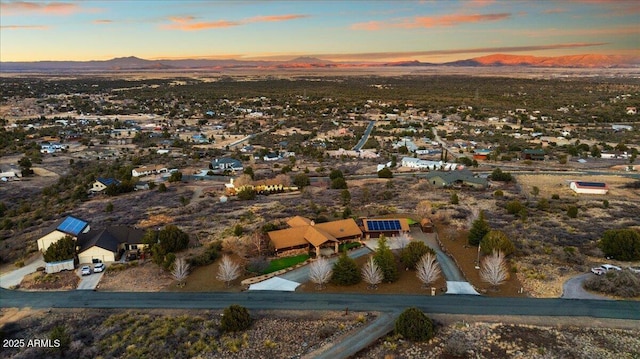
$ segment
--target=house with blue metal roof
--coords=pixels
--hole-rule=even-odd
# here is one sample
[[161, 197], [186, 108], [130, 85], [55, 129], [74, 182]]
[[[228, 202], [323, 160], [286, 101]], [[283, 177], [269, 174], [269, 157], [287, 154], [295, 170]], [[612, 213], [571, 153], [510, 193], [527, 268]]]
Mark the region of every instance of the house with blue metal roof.
[[37, 240], [38, 249], [43, 252], [47, 250], [49, 246], [64, 238], [67, 235], [75, 239], [82, 233], [86, 233], [90, 230], [90, 226], [88, 222], [72, 216], [69, 216], [56, 222], [47, 232], [47, 234]]

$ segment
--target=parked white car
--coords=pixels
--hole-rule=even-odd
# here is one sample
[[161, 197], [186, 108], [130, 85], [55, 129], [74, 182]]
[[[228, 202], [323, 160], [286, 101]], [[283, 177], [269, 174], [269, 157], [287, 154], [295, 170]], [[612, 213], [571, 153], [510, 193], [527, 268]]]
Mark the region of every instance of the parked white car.
[[105, 269], [105, 265], [103, 263], [99, 263], [94, 266], [93, 271], [95, 273], [103, 272]]
[[89, 275], [92, 273], [91, 268], [88, 266], [84, 266], [81, 268], [81, 272], [82, 276]]
[[598, 267], [591, 268], [591, 272], [597, 275], [601, 275], [604, 274], [609, 271], [612, 270], [620, 271], [622, 269], [619, 267], [614, 265], [608, 264], [604, 264]]
[[640, 274], [640, 267], [633, 267], [629, 266], [628, 269], [633, 272], [639, 274]]

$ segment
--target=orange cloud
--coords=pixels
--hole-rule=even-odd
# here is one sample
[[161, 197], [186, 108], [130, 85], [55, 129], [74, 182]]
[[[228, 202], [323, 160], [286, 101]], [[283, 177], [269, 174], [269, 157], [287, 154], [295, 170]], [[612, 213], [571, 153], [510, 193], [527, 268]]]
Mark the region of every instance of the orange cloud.
[[288, 21], [308, 17], [308, 15], [298, 14], [287, 14], [283, 15], [260, 16], [244, 19], [237, 21], [218, 20], [216, 21], [195, 21], [197, 17], [191, 16], [168, 17], [168, 19], [173, 23], [169, 24], [161, 25], [161, 28], [171, 30], [196, 31], [210, 29], [234, 27], [252, 23], [273, 22]]
[[207, 22], [179, 22], [172, 24], [167, 25], [163, 25], [162, 28], [171, 30], [194, 31], [204, 30], [208, 29], [225, 28], [237, 26], [242, 25], [238, 22], [229, 21], [223, 20], [217, 20], [219, 21]]
[[564, 13], [568, 11], [567, 9], [561, 8], [552, 8], [554, 9], [549, 9], [542, 12], [545, 14], [553, 14]]
[[247, 19], [245, 22], [247, 23], [256, 22], [275, 22], [286, 21], [309, 17], [308, 15], [298, 14], [287, 14], [285, 15], [260, 16], [259, 16]]
[[352, 24], [351, 28], [355, 30], [366, 30], [373, 31], [385, 28], [427, 28], [453, 26], [469, 23], [473, 23], [497, 21], [503, 20], [511, 17], [512, 13], [496, 13], [492, 14], [455, 14], [439, 16], [420, 17], [416, 17], [399, 22], [380, 22], [374, 21], [363, 23]]
[[75, 3], [53, 2], [43, 3], [45, 2], [36, 2], [19, 1], [15, 2], [0, 3], [0, 11], [5, 15], [15, 15], [29, 13], [35, 13], [51, 15], [68, 15], [84, 11], [79, 5]]
[[48, 26], [34, 25], [8, 25], [6, 26], [0, 26], [0, 29], [7, 30], [46, 30], [50, 28]]

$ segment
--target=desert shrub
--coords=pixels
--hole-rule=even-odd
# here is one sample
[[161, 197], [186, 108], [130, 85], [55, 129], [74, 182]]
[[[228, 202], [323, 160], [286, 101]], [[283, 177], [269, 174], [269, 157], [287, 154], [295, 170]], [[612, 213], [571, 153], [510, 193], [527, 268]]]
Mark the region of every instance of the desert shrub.
[[616, 230], [609, 230], [605, 231], [602, 238], [598, 244], [599, 247], [607, 257], [611, 257], [618, 260], [629, 261], [640, 260], [640, 232], [630, 229], [618, 229]]
[[435, 251], [429, 247], [422, 241], [412, 241], [403, 250], [400, 256], [402, 263], [407, 267], [411, 269], [415, 269], [417, 264], [424, 255], [428, 253], [435, 255]]
[[258, 273], [262, 274], [269, 266], [269, 262], [266, 257], [262, 256], [258, 256], [260, 257], [255, 257], [250, 259], [248, 264], [247, 266], [247, 270], [254, 273]]
[[386, 167], [377, 172], [378, 178], [393, 178], [393, 174], [391, 170], [388, 168]]
[[577, 218], [578, 212], [578, 208], [575, 206], [569, 206], [567, 209], [567, 215], [571, 218]]
[[493, 195], [495, 196], [493, 197], [502, 197], [504, 196], [504, 192], [501, 190], [496, 190]]
[[248, 311], [245, 307], [235, 304], [228, 307], [224, 310], [222, 319], [220, 325], [221, 331], [226, 332], [234, 332], [246, 330], [250, 327], [252, 323], [252, 319]]
[[459, 198], [456, 192], [452, 192], [451, 196], [450, 197], [450, 203], [454, 205], [460, 204], [459, 203]]
[[514, 252], [515, 248], [511, 241], [504, 232], [497, 230], [492, 230], [486, 234], [481, 241], [480, 244], [481, 249], [484, 254], [490, 254], [494, 252], [502, 252], [506, 256]]
[[627, 298], [640, 296], [640, 274], [636, 274], [628, 270], [623, 270], [621, 271], [610, 271], [603, 275], [589, 277], [584, 283], [584, 287], [589, 290], [605, 293]]
[[158, 186], [158, 187], [157, 191], [162, 193], [167, 191], [167, 188], [165, 184], [164, 183], [160, 183]]
[[346, 181], [343, 177], [339, 177], [332, 180], [330, 186], [331, 189], [347, 189], [348, 187]]
[[459, 357], [463, 358], [467, 356], [469, 351], [473, 349], [473, 343], [466, 337], [464, 332], [460, 331], [453, 331], [445, 341], [444, 352], [445, 353], [454, 357]]
[[604, 199], [606, 200], [603, 200], [603, 208], [609, 208], [610, 205], [608, 200]]
[[342, 252], [341, 256], [339, 258], [336, 262], [333, 267], [333, 271], [332, 275], [331, 282], [338, 285], [355, 285], [361, 281], [361, 274], [357, 264], [354, 259], [347, 256], [346, 252]]
[[538, 201], [537, 206], [538, 209], [543, 211], [547, 211], [550, 209], [550, 205], [548, 199], [544, 198], [540, 198]]
[[188, 261], [189, 265], [193, 267], [207, 265], [213, 263], [219, 256], [219, 254], [222, 249], [222, 244], [219, 240], [208, 245], [204, 252], [199, 255], [189, 258]]
[[413, 307], [407, 309], [401, 313], [395, 323], [395, 333], [401, 335], [406, 339], [414, 341], [425, 341], [431, 339], [434, 334], [434, 330], [432, 321], [420, 309]]
[[552, 197], [550, 197], [554, 200], [559, 200], [560, 198], [561, 197], [557, 194], [552, 194]]
[[497, 168], [492, 172], [491, 176], [491, 180], [496, 181], [509, 182], [513, 180], [512, 175], [508, 172], [503, 172], [500, 168]]
[[517, 200], [509, 201], [506, 205], [506, 209], [509, 214], [517, 215], [524, 209], [526, 208], [524, 206], [519, 200], [515, 199]]
[[51, 349], [56, 351], [63, 355], [65, 351], [69, 348], [71, 341], [71, 337], [64, 326], [58, 325], [51, 330], [49, 334], [49, 339], [54, 343], [60, 343], [57, 347]]
[[240, 200], [252, 200], [256, 198], [257, 193], [254, 189], [250, 188], [245, 188], [237, 193], [237, 198]]

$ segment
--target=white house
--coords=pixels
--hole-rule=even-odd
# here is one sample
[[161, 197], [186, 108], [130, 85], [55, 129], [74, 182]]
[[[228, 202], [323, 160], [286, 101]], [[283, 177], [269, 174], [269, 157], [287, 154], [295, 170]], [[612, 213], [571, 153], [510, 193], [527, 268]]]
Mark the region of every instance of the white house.
[[609, 189], [607, 184], [603, 182], [591, 182], [575, 181], [570, 182], [570, 188], [575, 192], [581, 194], [607, 194]]
[[93, 184], [89, 191], [92, 192], [96, 193], [104, 191], [108, 186], [112, 184], [116, 185], [116, 186], [120, 184], [121, 183], [117, 180], [112, 178], [98, 178]]
[[134, 177], [138, 177], [145, 176], [153, 174], [165, 173], [168, 172], [168, 168], [166, 166], [162, 165], [156, 165], [154, 166], [143, 166], [132, 170], [132, 176]]
[[410, 157], [403, 157], [401, 162], [401, 166], [410, 168], [434, 170], [443, 169], [446, 171], [453, 170], [459, 170], [464, 168], [464, 166], [453, 163], [446, 163], [442, 161], [434, 161], [424, 160], [416, 158]]

